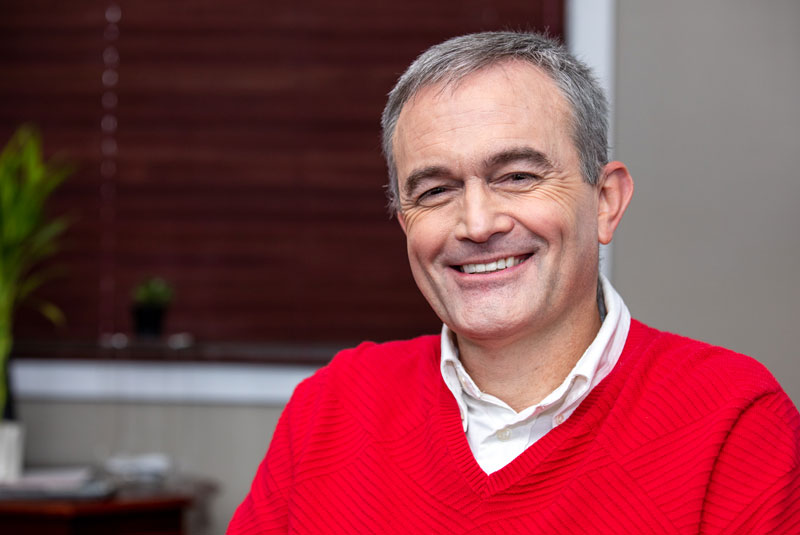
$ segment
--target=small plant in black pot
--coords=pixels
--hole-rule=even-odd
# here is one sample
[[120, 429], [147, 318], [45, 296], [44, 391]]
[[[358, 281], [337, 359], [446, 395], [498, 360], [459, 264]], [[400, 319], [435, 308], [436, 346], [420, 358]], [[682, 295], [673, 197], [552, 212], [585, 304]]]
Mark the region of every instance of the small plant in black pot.
[[163, 332], [163, 325], [167, 310], [172, 301], [174, 293], [170, 284], [160, 277], [151, 277], [143, 281], [133, 289], [133, 307], [134, 331], [137, 336], [154, 338], [161, 336]]

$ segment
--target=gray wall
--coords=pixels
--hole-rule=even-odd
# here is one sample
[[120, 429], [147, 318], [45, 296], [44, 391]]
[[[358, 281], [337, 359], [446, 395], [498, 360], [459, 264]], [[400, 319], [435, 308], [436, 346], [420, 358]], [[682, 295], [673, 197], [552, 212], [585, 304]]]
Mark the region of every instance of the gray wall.
[[670, 330], [749, 354], [767, 365], [796, 403], [800, 400], [800, 372], [797, 337], [800, 326], [800, 236], [800, 173], [797, 166], [800, 155], [800, 3], [796, 0], [618, 0], [616, 157], [628, 164], [637, 186], [633, 201], [615, 239], [613, 280], [635, 317], [658, 328]]
[[[662, 329], [672, 330], [756, 356], [772, 370], [797, 402], [800, 398], [800, 370], [796, 364], [797, 345], [793, 336], [800, 326], [800, 288], [795, 275], [800, 263], [800, 179], [794, 165], [800, 153], [800, 3], [796, 0], [618, 0], [618, 34], [616, 156], [629, 164], [638, 188], [615, 242], [614, 281], [636, 317]], [[27, 462], [47, 464], [99, 462], [113, 453], [163, 451], [173, 456], [182, 469], [214, 477], [223, 486], [215, 502], [216, 533], [222, 533], [236, 505], [243, 498], [277, 421], [281, 407], [230, 407], [189, 405], [58, 403], [26, 400], [19, 409], [28, 430]]]

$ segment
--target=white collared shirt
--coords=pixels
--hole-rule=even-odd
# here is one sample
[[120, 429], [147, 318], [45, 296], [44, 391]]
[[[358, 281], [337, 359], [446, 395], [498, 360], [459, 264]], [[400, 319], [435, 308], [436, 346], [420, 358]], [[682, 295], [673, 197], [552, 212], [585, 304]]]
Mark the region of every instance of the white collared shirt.
[[442, 327], [441, 346], [441, 372], [445, 382], [457, 401], [468, 442], [477, 462], [488, 475], [504, 467], [549, 431], [566, 420], [595, 386], [601, 382], [614, 367], [622, 351], [630, 326], [631, 317], [626, 305], [607, 279], [601, 275], [601, 280], [606, 311], [606, 316], [595, 338], [563, 382], [539, 403], [518, 412], [497, 397], [481, 392], [460, 362], [453, 332], [446, 325]]

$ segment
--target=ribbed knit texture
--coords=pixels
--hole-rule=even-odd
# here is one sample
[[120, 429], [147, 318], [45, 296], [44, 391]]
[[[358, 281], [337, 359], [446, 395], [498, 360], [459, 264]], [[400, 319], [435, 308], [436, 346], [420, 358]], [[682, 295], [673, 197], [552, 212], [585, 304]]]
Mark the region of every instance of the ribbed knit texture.
[[596, 387], [572, 416], [499, 471], [487, 476], [476, 463], [465, 438], [455, 400], [439, 374], [439, 337], [433, 336], [379, 345], [365, 344], [339, 354], [332, 363], [299, 386], [281, 418], [266, 457], [258, 471], [251, 490], [230, 524], [228, 534], [306, 533], [501, 534], [536, 533], [706, 533], [776, 534], [800, 533], [800, 415], [772, 376], [756, 361], [730, 351], [655, 330], [633, 320], [625, 348], [614, 371]]

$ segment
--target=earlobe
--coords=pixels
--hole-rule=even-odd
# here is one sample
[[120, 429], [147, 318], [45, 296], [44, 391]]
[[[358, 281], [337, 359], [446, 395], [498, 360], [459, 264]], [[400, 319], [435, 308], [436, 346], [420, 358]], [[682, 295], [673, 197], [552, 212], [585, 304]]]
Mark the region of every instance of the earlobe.
[[611, 242], [614, 233], [623, 215], [629, 204], [633, 194], [634, 188], [633, 180], [625, 165], [617, 161], [611, 161], [603, 169], [598, 188], [598, 239], [600, 243], [607, 244]]

